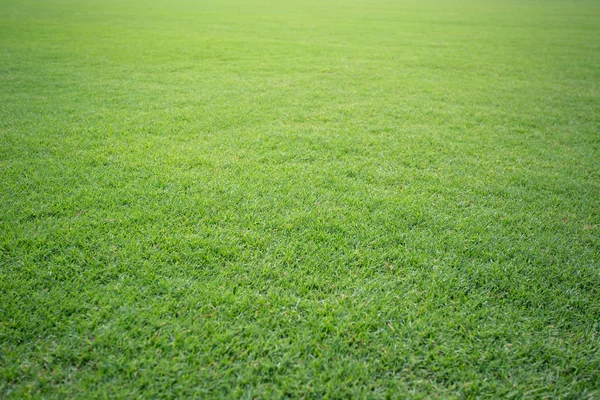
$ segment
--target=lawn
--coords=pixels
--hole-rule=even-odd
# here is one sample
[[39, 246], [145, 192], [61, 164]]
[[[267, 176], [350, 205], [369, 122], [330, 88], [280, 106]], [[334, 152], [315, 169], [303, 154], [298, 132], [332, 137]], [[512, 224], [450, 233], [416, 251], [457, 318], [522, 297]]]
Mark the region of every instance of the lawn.
[[73, 398], [600, 398], [600, 3], [596, 0], [143, 0], [0, 0], [0, 398]]

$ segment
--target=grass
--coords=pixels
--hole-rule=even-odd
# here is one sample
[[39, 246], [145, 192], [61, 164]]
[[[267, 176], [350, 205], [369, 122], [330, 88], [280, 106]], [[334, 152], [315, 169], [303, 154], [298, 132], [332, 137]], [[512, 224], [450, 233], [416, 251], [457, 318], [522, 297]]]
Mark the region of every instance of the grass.
[[600, 5], [597, 1], [421, 0], [246, 0], [199, 1], [1, 0], [0, 17], [0, 398], [187, 398], [408, 398], [600, 398]]

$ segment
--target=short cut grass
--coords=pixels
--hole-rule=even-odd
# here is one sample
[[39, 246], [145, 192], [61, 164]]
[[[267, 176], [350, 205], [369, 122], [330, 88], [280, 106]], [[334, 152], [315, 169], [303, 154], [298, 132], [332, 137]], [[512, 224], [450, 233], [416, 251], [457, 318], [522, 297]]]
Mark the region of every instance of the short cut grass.
[[598, 398], [600, 392], [600, 2], [593, 0], [318, 0], [1, 0], [0, 11], [0, 398], [324, 398]]

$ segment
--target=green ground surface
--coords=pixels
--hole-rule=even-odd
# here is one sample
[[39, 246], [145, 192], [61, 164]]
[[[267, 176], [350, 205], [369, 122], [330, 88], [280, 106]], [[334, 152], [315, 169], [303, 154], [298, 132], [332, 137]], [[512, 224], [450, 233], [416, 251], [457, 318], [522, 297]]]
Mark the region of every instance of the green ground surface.
[[97, 397], [283, 397], [600, 398], [600, 1], [283, 0], [163, 1], [0, 0], [0, 397], [92, 398]]

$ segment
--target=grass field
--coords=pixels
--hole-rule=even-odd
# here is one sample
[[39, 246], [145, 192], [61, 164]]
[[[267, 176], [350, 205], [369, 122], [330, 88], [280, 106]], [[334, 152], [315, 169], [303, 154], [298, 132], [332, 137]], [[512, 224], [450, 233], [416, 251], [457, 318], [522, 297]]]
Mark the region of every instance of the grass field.
[[218, 0], [0, 0], [0, 397], [91, 398], [407, 398], [600, 398], [600, 1], [506, 0]]

